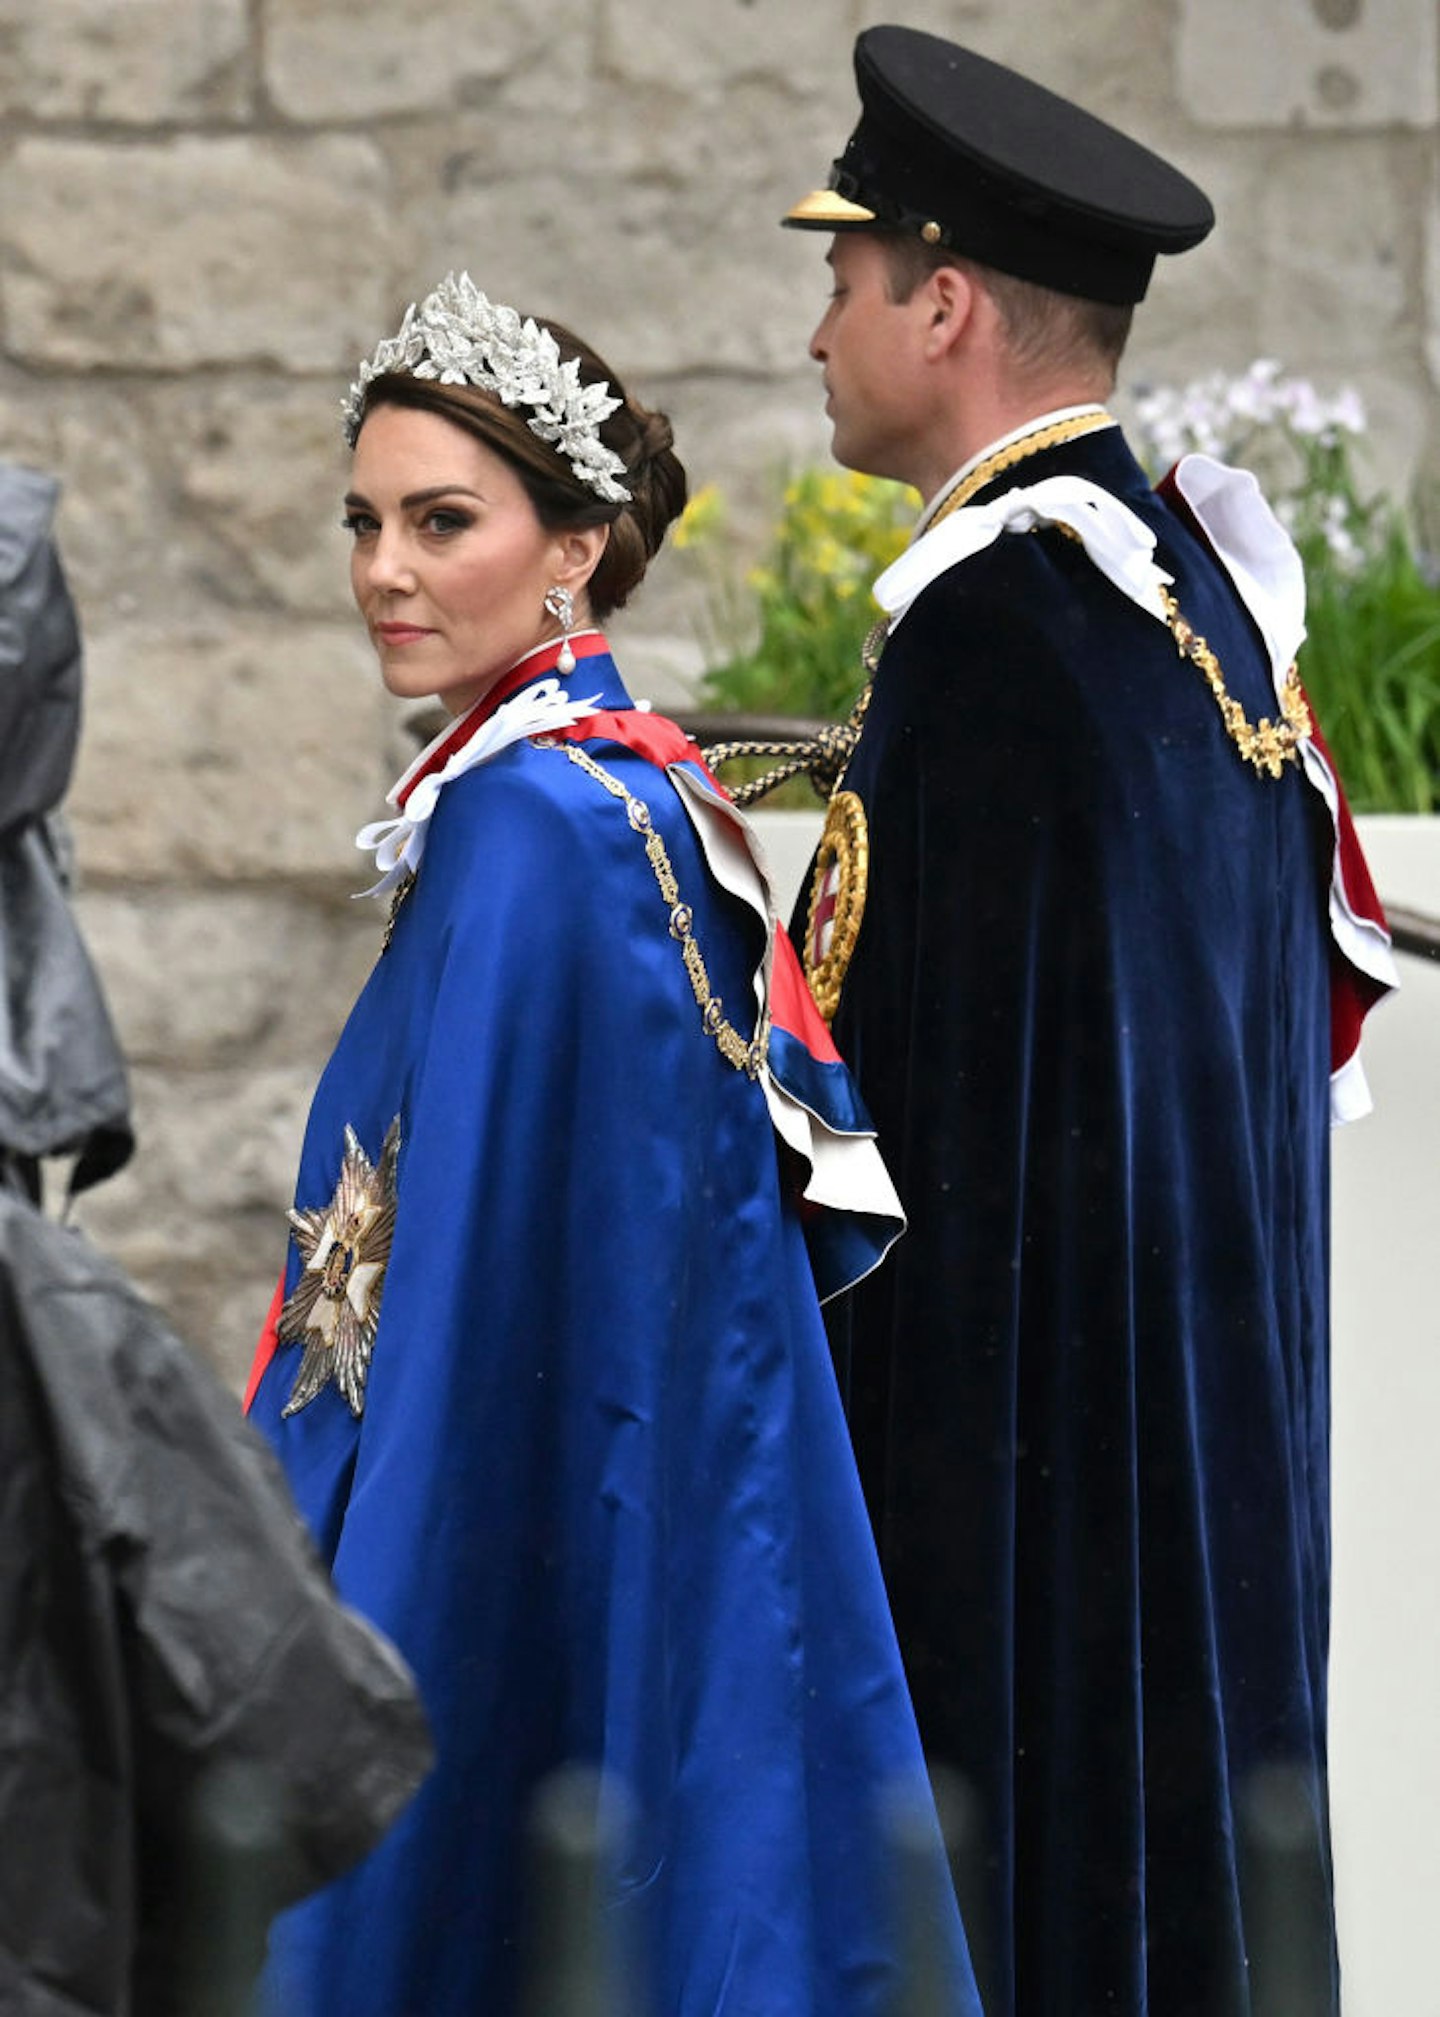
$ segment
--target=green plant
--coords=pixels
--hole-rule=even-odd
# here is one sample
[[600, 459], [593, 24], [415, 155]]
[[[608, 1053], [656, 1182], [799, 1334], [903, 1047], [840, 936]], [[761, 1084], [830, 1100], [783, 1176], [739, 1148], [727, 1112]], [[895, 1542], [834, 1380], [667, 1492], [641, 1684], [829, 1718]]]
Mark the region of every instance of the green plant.
[[[779, 512], [763, 557], [738, 589], [732, 574], [723, 574], [711, 597], [706, 671], [701, 682], [701, 701], [720, 710], [839, 719], [847, 713], [863, 681], [859, 651], [879, 612], [869, 592], [875, 579], [904, 548], [914, 523], [918, 500], [906, 486], [848, 472], [811, 469], [784, 483]], [[724, 537], [723, 508], [713, 490], [702, 490], [687, 510], [676, 537], [678, 545], [715, 543]]]
[[1335, 567], [1312, 541], [1301, 542], [1307, 561], [1307, 638], [1299, 660], [1306, 687], [1355, 809], [1424, 813], [1440, 810], [1440, 592], [1424, 572], [1398, 519], [1393, 517], [1370, 541], [1363, 565], [1347, 573]]

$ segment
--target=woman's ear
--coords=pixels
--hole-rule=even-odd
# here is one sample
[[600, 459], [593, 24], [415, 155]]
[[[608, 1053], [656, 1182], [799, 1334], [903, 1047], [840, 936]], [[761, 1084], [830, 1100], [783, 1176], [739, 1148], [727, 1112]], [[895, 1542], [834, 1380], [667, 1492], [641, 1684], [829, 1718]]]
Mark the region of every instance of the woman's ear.
[[554, 580], [577, 594], [589, 582], [608, 544], [609, 525], [565, 529], [556, 536]]

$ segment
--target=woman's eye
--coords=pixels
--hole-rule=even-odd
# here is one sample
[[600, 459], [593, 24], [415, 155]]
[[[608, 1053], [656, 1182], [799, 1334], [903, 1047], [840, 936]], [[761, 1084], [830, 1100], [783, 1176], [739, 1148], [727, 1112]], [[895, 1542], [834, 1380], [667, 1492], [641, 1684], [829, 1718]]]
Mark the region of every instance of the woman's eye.
[[342, 529], [356, 538], [373, 534], [377, 529], [377, 524], [374, 518], [367, 513], [352, 510], [344, 514], [340, 522]]
[[452, 508], [438, 508], [427, 514], [424, 524], [427, 531], [438, 536], [448, 536], [467, 529], [472, 521], [468, 514]]

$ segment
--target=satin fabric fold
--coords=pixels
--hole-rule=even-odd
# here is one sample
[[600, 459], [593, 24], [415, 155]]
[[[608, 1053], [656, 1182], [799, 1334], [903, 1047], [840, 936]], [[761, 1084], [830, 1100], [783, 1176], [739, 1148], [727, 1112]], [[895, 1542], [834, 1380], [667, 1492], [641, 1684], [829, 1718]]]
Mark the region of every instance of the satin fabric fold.
[[[251, 1413], [271, 1437], [344, 1596], [387, 1630], [418, 1672], [441, 1761], [412, 1809], [361, 1870], [278, 1926], [267, 1985], [276, 2017], [501, 2017], [515, 2009], [524, 1916], [522, 1830], [535, 1789], [555, 1767], [580, 1760], [624, 1786], [633, 1823], [609, 1902], [610, 1922], [638, 1967], [635, 2009], [663, 2017], [879, 2017], [896, 1985], [899, 1929], [880, 1837], [879, 1802], [920, 1770], [919, 1747], [798, 1223], [762, 1086], [726, 1062], [706, 1032], [641, 839], [618, 801], [556, 748], [524, 741], [452, 781], [433, 810], [422, 870], [315, 1094], [295, 1195], [308, 1208], [331, 1197], [347, 1124], [372, 1158], [399, 1115], [398, 1211], [363, 1414], [357, 1421], [333, 1387], [285, 1418], [299, 1350], [281, 1345], [260, 1372]], [[664, 770], [640, 752], [597, 738], [581, 745], [652, 809], [716, 990], [737, 1016], [766, 950], [763, 921], [716, 882]], [[956, 2017], [978, 2017], [972, 1979], [936, 1833], [929, 1901]], [[591, 656], [575, 677], [614, 714], [631, 712], [613, 668]]]

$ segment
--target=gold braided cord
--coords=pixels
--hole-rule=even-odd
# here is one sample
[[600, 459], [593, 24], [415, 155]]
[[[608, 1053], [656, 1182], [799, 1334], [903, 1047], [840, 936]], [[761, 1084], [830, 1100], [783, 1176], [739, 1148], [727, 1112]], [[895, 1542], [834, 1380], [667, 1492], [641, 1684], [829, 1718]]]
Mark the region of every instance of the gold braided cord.
[[[803, 963], [810, 990], [827, 1025], [833, 1022], [839, 1003], [843, 983], [857, 944], [867, 896], [869, 869], [868, 827], [863, 803], [855, 793], [841, 790], [832, 795], [822, 837], [816, 852], [809, 896]], [[829, 942], [824, 954], [817, 956], [817, 911], [831, 889], [834, 903]]]
[[537, 748], [557, 748], [625, 806], [630, 825], [642, 839], [662, 899], [668, 909], [670, 935], [677, 941], [706, 1034], [711, 1037], [727, 1062], [753, 1080], [759, 1076], [768, 1055], [770, 1020], [768, 1007], [762, 1009], [752, 1038], [746, 1039], [725, 1017], [721, 998], [713, 992], [701, 950], [693, 935], [693, 911], [683, 900], [663, 839], [653, 825], [648, 806], [577, 744], [548, 737], [534, 737]]
[[744, 739], [717, 743], [702, 749], [702, 757], [711, 770], [729, 761], [744, 758], [776, 757], [783, 759], [764, 774], [730, 790], [734, 801], [743, 808], [761, 799], [779, 785], [800, 774], [807, 775], [818, 796], [828, 800], [837, 787], [857, 743], [871, 697], [873, 673], [887, 628], [883, 622], [873, 625], [860, 654], [868, 676], [844, 723], [826, 726], [811, 737], [792, 739]]
[[954, 511], [964, 507], [995, 478], [1030, 457], [1098, 430], [1116, 425], [1113, 417], [1102, 408], [1038, 427], [1005, 444], [982, 459], [946, 498], [925, 527], [927, 533]]

